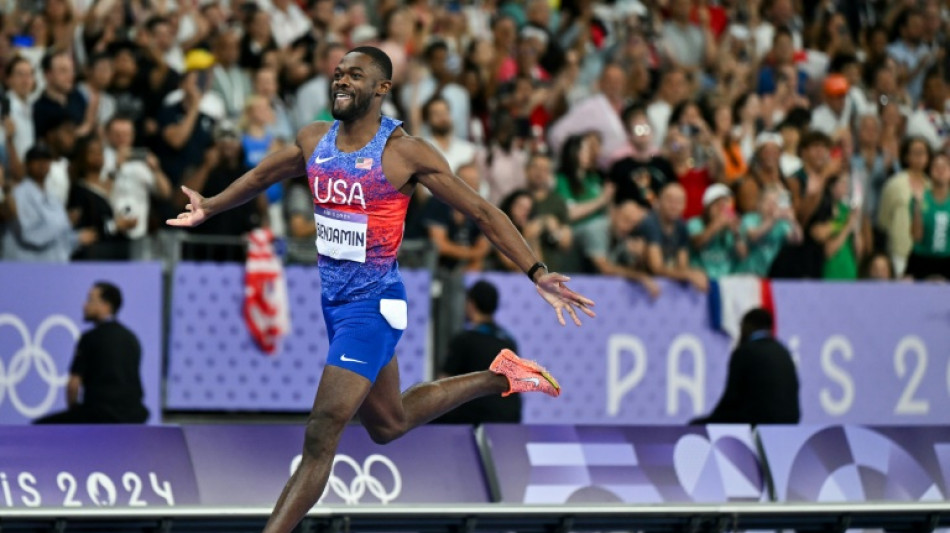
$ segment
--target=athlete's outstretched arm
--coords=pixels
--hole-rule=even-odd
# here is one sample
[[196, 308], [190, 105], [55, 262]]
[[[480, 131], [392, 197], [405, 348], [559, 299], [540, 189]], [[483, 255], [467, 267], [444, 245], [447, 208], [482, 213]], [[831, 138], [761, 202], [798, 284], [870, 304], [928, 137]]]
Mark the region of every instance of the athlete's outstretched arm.
[[[488, 239], [523, 271], [527, 272], [538, 262], [538, 258], [509, 218], [499, 209], [484, 199], [453, 173], [444, 157], [431, 145], [422, 139], [407, 136], [399, 138], [392, 144], [410, 176], [420, 184], [424, 185], [437, 197], [474, 220]], [[562, 313], [566, 310], [576, 324], [581, 325], [575, 307], [589, 316], [595, 316], [590, 307], [594, 304], [591, 300], [567, 288], [564, 284], [569, 278], [561, 274], [538, 269], [532, 280], [541, 296], [555, 309], [560, 324], [566, 324]]]
[[268, 155], [257, 165], [232, 183], [222, 192], [210, 198], [205, 198], [197, 192], [182, 185], [183, 191], [189, 199], [185, 212], [179, 214], [177, 218], [167, 220], [167, 224], [172, 226], [195, 227], [214, 215], [241, 205], [258, 196], [271, 185], [285, 179], [306, 175], [305, 160], [301, 148], [295, 144]]

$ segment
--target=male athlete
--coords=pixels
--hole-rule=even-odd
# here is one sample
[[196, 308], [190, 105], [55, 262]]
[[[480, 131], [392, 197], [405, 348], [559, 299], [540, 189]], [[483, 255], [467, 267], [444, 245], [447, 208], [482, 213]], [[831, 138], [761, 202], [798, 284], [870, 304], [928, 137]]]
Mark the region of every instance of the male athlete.
[[331, 90], [333, 123], [317, 122], [300, 129], [295, 144], [269, 156], [219, 194], [209, 199], [183, 187], [190, 201], [185, 211], [167, 224], [193, 227], [218, 213], [247, 202], [281, 179], [307, 175], [314, 198], [323, 307], [330, 343], [325, 367], [306, 426], [302, 461], [286, 485], [265, 528], [265, 532], [290, 532], [318, 500], [325, 488], [342, 429], [357, 413], [375, 443], [386, 443], [468, 401], [485, 395], [537, 391], [556, 396], [561, 392], [558, 384], [543, 368], [504, 349], [487, 370], [416, 385], [401, 395], [394, 348], [407, 324], [406, 293], [396, 263], [409, 198], [417, 183], [428, 188], [435, 196], [474, 219], [488, 238], [531, 277], [540, 295], [554, 308], [559, 322], [565, 325], [564, 310], [580, 326], [575, 307], [593, 318], [592, 301], [564, 287], [565, 276], [551, 272], [536, 257], [508, 218], [453, 174], [444, 158], [428, 143], [403, 131], [400, 121], [380, 115], [381, 103], [392, 87], [392, 63], [386, 54], [375, 47], [359, 47], [346, 54], [335, 70]]

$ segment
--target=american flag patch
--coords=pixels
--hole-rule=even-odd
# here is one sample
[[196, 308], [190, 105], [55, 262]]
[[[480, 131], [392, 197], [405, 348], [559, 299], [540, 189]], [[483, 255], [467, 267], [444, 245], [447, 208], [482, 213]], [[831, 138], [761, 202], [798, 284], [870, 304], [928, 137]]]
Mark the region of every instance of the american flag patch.
[[369, 158], [360, 157], [356, 159], [355, 168], [360, 169], [371, 169], [373, 163], [373, 159]]

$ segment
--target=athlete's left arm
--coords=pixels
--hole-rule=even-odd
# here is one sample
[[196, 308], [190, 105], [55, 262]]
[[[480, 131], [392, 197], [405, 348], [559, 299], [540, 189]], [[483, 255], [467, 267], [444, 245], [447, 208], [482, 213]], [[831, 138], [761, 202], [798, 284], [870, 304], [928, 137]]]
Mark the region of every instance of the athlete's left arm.
[[[418, 138], [407, 136], [394, 139], [390, 144], [398, 157], [399, 164], [414, 181], [428, 188], [433, 195], [473, 219], [486, 237], [524, 272], [528, 271], [538, 262], [538, 258], [509, 218], [499, 209], [484, 199], [453, 173], [444, 157], [430, 143]], [[539, 293], [555, 309], [560, 323], [565, 324], [562, 311], [566, 310], [576, 324], [581, 325], [575, 307], [591, 317], [595, 316], [590, 307], [594, 304], [591, 300], [567, 288], [564, 284], [569, 278], [558, 273], [538, 270], [533, 278]]]

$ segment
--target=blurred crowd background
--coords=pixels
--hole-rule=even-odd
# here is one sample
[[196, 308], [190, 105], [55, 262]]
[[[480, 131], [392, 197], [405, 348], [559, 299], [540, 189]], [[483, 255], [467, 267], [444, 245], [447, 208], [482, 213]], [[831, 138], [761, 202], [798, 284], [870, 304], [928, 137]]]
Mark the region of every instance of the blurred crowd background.
[[[393, 60], [395, 88], [383, 109], [441, 150], [458, 176], [505, 212], [552, 270], [624, 276], [661, 298], [657, 277], [673, 278], [705, 291], [711, 278], [740, 273], [783, 278], [950, 279], [950, 115], [946, 50], [950, 2], [938, 0], [650, 0], [398, 1], [270, 0], [0, 0], [0, 54], [3, 259], [57, 261], [146, 259], [171, 234], [182, 258], [243, 261], [241, 235], [265, 226], [288, 245], [283, 251], [288, 261], [315, 262], [312, 192], [303, 178], [276, 184], [257, 200], [186, 233], [162, 227], [187, 202], [178, 187], [184, 185], [213, 196], [271, 152], [294, 142], [295, 130], [314, 120], [329, 120], [329, 85], [339, 59], [353, 46], [375, 45]], [[413, 198], [405, 230], [407, 249], [429, 249], [438, 271], [516, 270], [468, 220], [422, 189]]]

